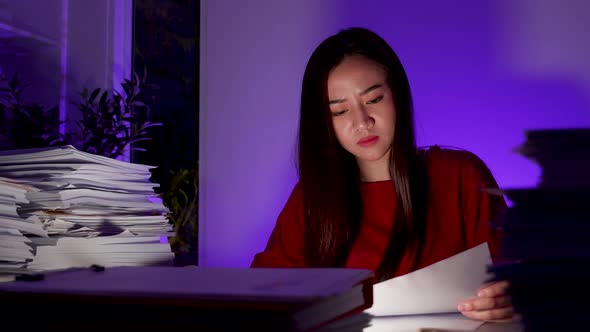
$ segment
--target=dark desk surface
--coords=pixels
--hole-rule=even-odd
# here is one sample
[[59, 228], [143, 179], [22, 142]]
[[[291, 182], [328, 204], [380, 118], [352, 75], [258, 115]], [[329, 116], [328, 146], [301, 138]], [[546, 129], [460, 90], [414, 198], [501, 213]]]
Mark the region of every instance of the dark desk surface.
[[480, 332], [523, 332], [524, 330], [524, 326], [520, 323], [504, 323], [486, 322], [475, 331]]

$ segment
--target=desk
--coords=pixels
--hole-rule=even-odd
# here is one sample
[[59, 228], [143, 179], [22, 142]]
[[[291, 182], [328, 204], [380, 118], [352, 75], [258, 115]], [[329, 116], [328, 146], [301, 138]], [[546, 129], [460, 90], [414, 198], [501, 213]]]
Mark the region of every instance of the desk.
[[475, 331], [480, 332], [524, 332], [524, 326], [520, 323], [502, 323], [486, 322]]

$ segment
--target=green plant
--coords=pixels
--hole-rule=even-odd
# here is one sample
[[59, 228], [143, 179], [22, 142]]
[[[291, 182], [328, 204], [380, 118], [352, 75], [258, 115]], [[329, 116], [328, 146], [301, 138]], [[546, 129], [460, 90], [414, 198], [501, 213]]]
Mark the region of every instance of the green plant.
[[164, 204], [170, 211], [167, 215], [169, 222], [174, 225], [175, 235], [170, 241], [173, 251], [186, 253], [196, 251], [196, 242], [198, 234], [198, 165], [193, 168], [189, 169], [181, 169], [177, 171], [171, 171], [171, 176], [167, 188], [162, 188], [160, 195]]
[[149, 121], [150, 110], [149, 99], [153, 97], [148, 92], [153, 88], [146, 83], [146, 75], [144, 69], [144, 76], [141, 80], [136, 73], [131, 80], [125, 79], [121, 84], [123, 94], [115, 90], [111, 92], [98, 88], [91, 91], [84, 89], [81, 93], [82, 101], [77, 105], [82, 114], [82, 119], [75, 122], [80, 130], [79, 135], [73, 134], [64, 135], [59, 132], [59, 110], [57, 106], [46, 109], [41, 104], [25, 102], [24, 92], [31, 84], [22, 84], [16, 71], [10, 79], [0, 75], [0, 149], [19, 149], [43, 147], [70, 144], [83, 151], [114, 158], [120, 157], [131, 144], [131, 150], [142, 151], [146, 150], [134, 144], [149, 140], [149, 129], [163, 124]]
[[[134, 74], [131, 80], [125, 79], [121, 86], [124, 93], [122, 94], [115, 90], [111, 92], [98, 88], [91, 92], [85, 88], [81, 93], [82, 101], [78, 105], [82, 115], [82, 119], [76, 122], [81, 132], [81, 141], [77, 144], [81, 150], [88, 152], [113, 158], [121, 156], [127, 147], [138, 142], [149, 140], [148, 133], [149, 128], [163, 125], [159, 123], [154, 123], [149, 121], [150, 108], [147, 100], [151, 97], [148, 92], [149, 87], [146, 82], [145, 70], [144, 76], [141, 80], [138, 75]], [[131, 150], [145, 151], [145, 149], [132, 145]]]
[[9, 78], [0, 75], [0, 118], [2, 121], [0, 124], [0, 149], [18, 149], [35, 148], [63, 144], [65, 139], [59, 132], [59, 110], [57, 106], [49, 108], [46, 108], [39, 104], [26, 102], [24, 96], [24, 92], [31, 84], [22, 84], [20, 80], [18, 70]]

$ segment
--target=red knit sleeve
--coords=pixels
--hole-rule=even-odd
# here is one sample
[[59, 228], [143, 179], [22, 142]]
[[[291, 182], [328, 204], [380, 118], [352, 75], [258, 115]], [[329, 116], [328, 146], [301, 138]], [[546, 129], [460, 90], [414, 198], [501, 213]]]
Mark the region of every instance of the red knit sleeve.
[[303, 226], [304, 222], [303, 217], [303, 194], [299, 182], [294, 188], [287, 202], [279, 216], [264, 251], [256, 254], [251, 264], [251, 267], [304, 267], [304, 235]]
[[497, 183], [489, 169], [481, 159], [472, 153], [465, 153], [465, 157], [462, 162], [461, 171], [461, 204], [463, 223], [468, 246], [472, 247], [487, 241], [489, 246], [493, 261], [496, 263], [501, 260], [501, 232], [492, 226], [492, 222], [497, 220], [506, 207], [506, 203], [503, 197], [487, 193], [484, 189], [492, 188], [497, 189], [498, 187]]

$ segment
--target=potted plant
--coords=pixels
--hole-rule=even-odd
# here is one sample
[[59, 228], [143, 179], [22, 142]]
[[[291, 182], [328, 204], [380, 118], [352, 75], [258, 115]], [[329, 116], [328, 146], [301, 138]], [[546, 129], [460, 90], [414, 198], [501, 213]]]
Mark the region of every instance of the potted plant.
[[189, 169], [184, 168], [177, 171], [171, 171], [170, 179], [166, 188], [162, 188], [160, 195], [164, 204], [170, 211], [167, 215], [168, 220], [174, 225], [175, 236], [170, 239], [171, 248], [175, 253], [175, 265], [179, 266], [192, 265], [198, 265], [198, 250], [197, 246], [198, 234], [198, 165]]
[[128, 149], [140, 151], [146, 150], [135, 145], [140, 142], [150, 140], [149, 133], [150, 128], [163, 125], [149, 121], [150, 109], [149, 104], [146, 99], [152, 98], [148, 91], [149, 87], [146, 82], [146, 75], [141, 79], [135, 73], [132, 80], [126, 79], [121, 84], [124, 94], [114, 90], [110, 94], [108, 90], [97, 88], [92, 91], [85, 89], [81, 92], [82, 101], [78, 105], [83, 117], [76, 123], [80, 130], [80, 139], [77, 145], [80, 150], [117, 159]]

